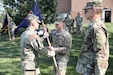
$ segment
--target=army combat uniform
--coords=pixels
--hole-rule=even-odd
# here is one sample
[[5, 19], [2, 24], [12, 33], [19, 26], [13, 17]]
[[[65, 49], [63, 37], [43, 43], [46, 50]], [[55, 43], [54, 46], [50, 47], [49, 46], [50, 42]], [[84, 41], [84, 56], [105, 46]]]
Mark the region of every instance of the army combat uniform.
[[71, 16], [69, 15], [65, 18], [66, 28], [67, 26], [66, 30], [67, 30], [71, 33], [72, 21]]
[[76, 23], [76, 33], [82, 33], [82, 27], [83, 17], [79, 15], [78, 16], [77, 15], [75, 19]]
[[[69, 54], [72, 44], [72, 38], [70, 33], [64, 29], [63, 31], [59, 32], [57, 30], [53, 30], [51, 33], [52, 37], [52, 45], [55, 49], [56, 56], [55, 56], [59, 70], [59, 75], [65, 75], [66, 74], [67, 64], [68, 60], [69, 62]], [[55, 70], [54, 68], [54, 75], [58, 75]]]
[[24, 74], [25, 75], [40, 75], [39, 65], [38, 58], [39, 53], [47, 54], [47, 49], [43, 46], [42, 39], [37, 35], [36, 34], [32, 29], [31, 31], [28, 27], [26, 30], [26, 31], [23, 32], [21, 36], [20, 46], [21, 48], [21, 59], [22, 67]]
[[11, 20], [9, 23], [9, 27], [10, 37], [10, 41], [13, 40], [14, 41], [15, 40], [15, 36], [14, 31], [16, 27], [16, 24]]
[[105, 75], [106, 71], [108, 67], [109, 50], [108, 41], [108, 35], [107, 30], [104, 24], [105, 23], [102, 23], [100, 19], [97, 19], [91, 23], [90, 24], [87, 29], [86, 34], [85, 36], [83, 45], [82, 45], [80, 53], [78, 57], [78, 61], [77, 63], [76, 70], [77, 72], [82, 74], [85, 75]]

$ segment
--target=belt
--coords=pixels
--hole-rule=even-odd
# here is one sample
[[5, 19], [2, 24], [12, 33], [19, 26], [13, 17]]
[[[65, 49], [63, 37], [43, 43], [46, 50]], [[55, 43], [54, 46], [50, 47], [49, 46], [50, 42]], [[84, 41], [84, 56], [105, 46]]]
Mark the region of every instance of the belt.
[[27, 71], [37, 71], [35, 70], [24, 70]]

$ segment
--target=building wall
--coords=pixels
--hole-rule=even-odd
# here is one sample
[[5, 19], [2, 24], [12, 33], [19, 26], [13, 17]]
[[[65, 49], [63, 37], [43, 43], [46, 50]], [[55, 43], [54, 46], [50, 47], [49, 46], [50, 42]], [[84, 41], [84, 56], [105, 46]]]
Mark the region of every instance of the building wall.
[[111, 20], [113, 23], [113, 0], [103, 0], [103, 7], [106, 8], [111, 9]]
[[75, 18], [78, 12], [81, 12], [83, 17], [84, 17], [84, 11], [82, 9], [85, 7], [86, 3], [88, 0], [71, 0], [71, 7], [72, 11], [71, 12], [72, 18]]
[[[85, 20], [84, 13], [84, 11], [82, 9], [85, 7], [86, 3], [90, 0], [57, 0], [58, 4], [56, 9], [57, 11], [57, 13], [70, 13], [73, 19], [74, 19], [78, 12], [82, 12], [82, 14], [84, 18], [85, 22], [86, 21], [88, 20]], [[103, 8], [105, 8], [106, 7], [111, 9], [112, 14], [111, 14], [113, 18], [113, 0], [102, 0], [103, 2]], [[113, 23], [113, 19], [112, 17], [112, 21]]]
[[57, 2], [56, 13], [66, 13], [70, 12], [71, 4], [71, 0], [57, 0]]

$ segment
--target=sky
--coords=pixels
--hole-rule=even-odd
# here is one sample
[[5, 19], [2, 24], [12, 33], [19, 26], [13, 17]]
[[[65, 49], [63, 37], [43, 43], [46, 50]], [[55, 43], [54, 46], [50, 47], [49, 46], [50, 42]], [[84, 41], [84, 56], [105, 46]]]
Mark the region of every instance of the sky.
[[3, 6], [3, 2], [0, 0], [0, 16], [4, 10], [5, 10]]

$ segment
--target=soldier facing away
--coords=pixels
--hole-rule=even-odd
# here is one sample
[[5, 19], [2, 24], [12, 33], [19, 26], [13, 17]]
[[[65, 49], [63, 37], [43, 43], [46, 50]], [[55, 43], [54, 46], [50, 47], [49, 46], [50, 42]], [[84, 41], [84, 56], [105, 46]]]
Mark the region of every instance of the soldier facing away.
[[84, 12], [86, 19], [90, 21], [90, 23], [88, 27], [87, 26], [86, 36], [85, 34], [83, 45], [82, 45], [80, 53], [78, 57], [78, 63], [77, 61], [76, 71], [81, 74], [84, 75], [105, 75], [106, 73], [106, 71], [108, 67], [109, 52], [108, 37], [108, 33], [106, 28], [104, 24], [101, 20], [102, 4], [102, 2], [97, 0], [98, 1], [93, 0], [93, 1], [87, 3], [85, 8], [82, 10], [86, 11]]
[[[39, 63], [39, 59], [38, 57], [39, 53], [46, 54], [47, 56], [47, 54], [51, 56], [54, 56], [55, 52], [53, 51], [47, 50], [46, 46], [45, 48], [42, 42], [42, 38], [38, 36], [35, 32], [35, 30], [37, 30], [39, 26], [39, 24], [37, 24], [41, 21], [38, 20], [38, 17], [32, 14], [29, 14], [26, 18], [28, 23], [28, 27], [22, 34], [20, 40], [21, 55], [21, 59], [23, 74], [26, 75], [40, 75]], [[45, 34], [43, 37], [47, 37]], [[51, 49], [51, 47], [48, 48]]]
[[52, 42], [53, 50], [55, 50], [56, 56], [55, 57], [57, 62], [58, 68], [59, 72], [58, 70], [59, 73], [56, 72], [55, 67], [54, 70], [54, 75], [65, 75], [66, 73], [67, 68], [67, 64], [69, 60], [69, 54], [72, 44], [72, 38], [70, 33], [66, 30], [65, 29], [65, 24], [64, 20], [66, 20], [62, 17], [57, 17], [55, 23], [55, 25], [56, 29], [51, 32]]

